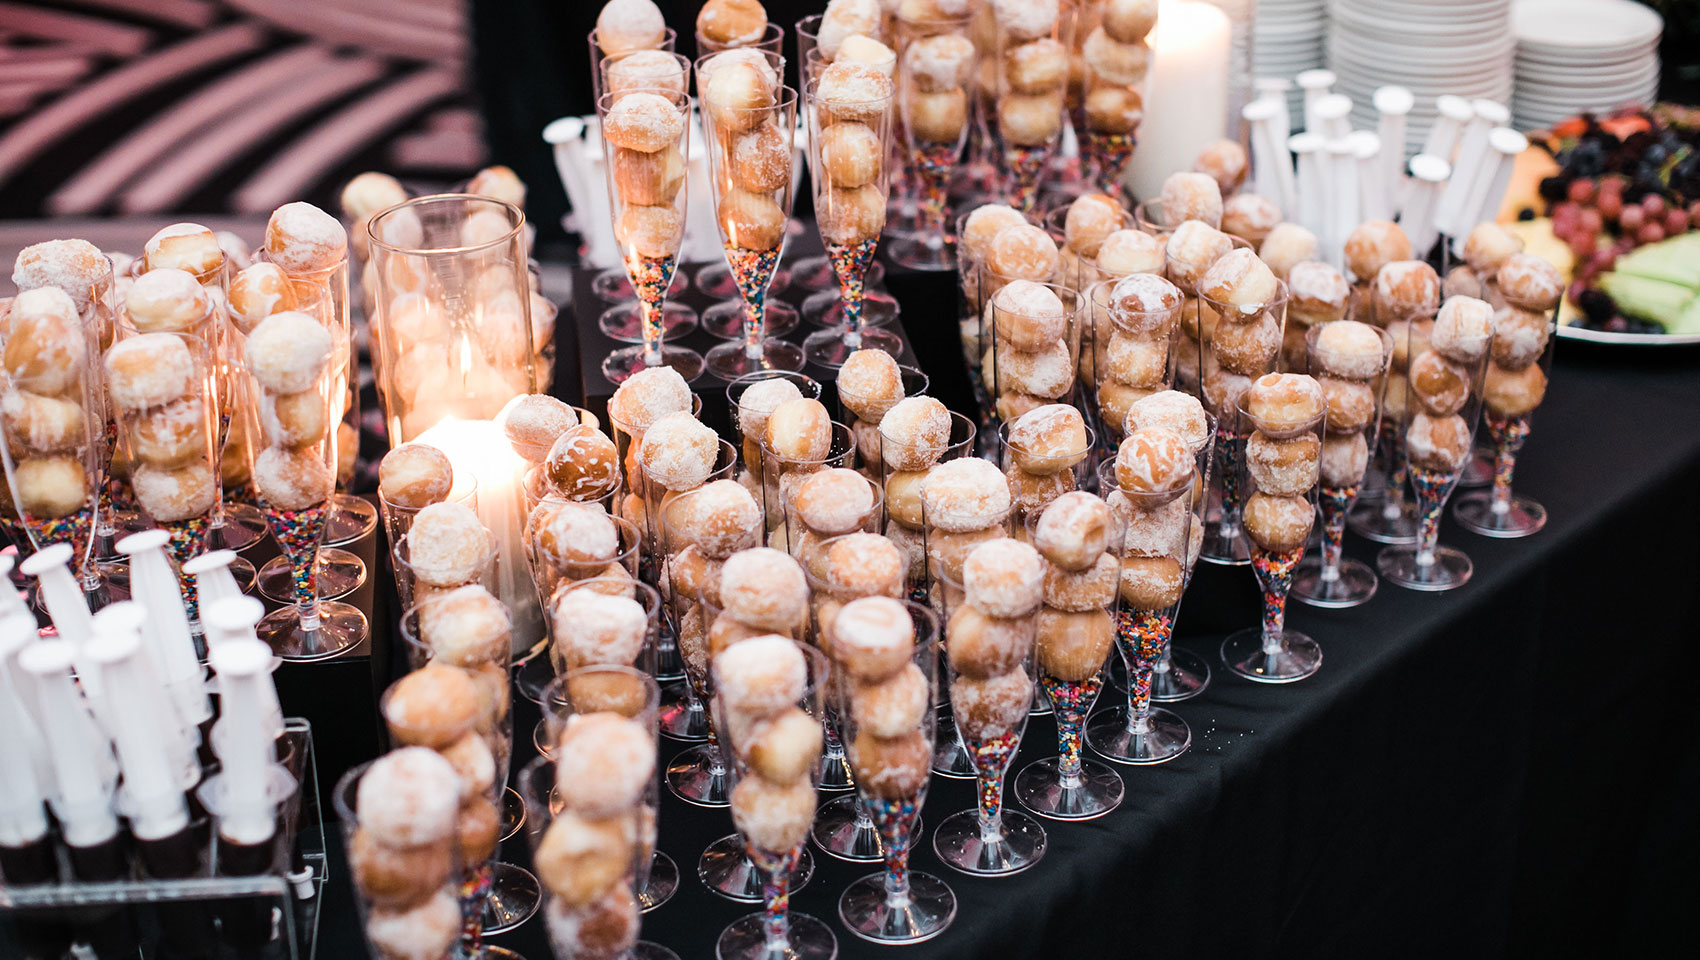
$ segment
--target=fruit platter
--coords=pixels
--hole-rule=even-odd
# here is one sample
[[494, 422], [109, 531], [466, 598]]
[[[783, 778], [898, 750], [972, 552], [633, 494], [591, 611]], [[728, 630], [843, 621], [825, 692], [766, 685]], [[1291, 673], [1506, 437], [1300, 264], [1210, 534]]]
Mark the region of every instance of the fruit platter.
[[1700, 111], [1662, 104], [1650, 110], [1625, 111], [1602, 118], [1583, 114], [1531, 139], [1550, 157], [1516, 225], [1528, 248], [1570, 268], [1567, 295], [1560, 313], [1558, 335], [1575, 340], [1645, 346], [1700, 344]]

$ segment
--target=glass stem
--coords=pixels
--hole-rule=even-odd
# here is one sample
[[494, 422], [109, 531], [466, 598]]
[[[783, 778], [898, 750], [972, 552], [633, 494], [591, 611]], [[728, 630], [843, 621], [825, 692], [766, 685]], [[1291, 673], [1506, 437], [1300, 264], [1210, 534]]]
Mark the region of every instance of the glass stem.
[[1219, 536], [1225, 540], [1230, 540], [1238, 536], [1239, 518], [1240, 513], [1239, 462], [1244, 442], [1231, 431], [1219, 430], [1220, 449], [1219, 453], [1222, 459], [1220, 473], [1222, 480]]
[[646, 366], [654, 367], [663, 365], [662, 340], [663, 314], [662, 303], [640, 302], [643, 318], [643, 328], [642, 358]]
[[983, 773], [977, 778], [978, 798], [978, 822], [980, 837], [983, 843], [992, 844], [1001, 841], [1003, 837], [1003, 827], [1001, 813], [1003, 784], [1001, 775], [988, 775]]
[[745, 356], [751, 359], [760, 359], [763, 354], [764, 324], [765, 306], [759, 302], [746, 301], [743, 327]]
[[1490, 507], [1494, 514], [1503, 515], [1509, 512], [1512, 501], [1512, 481], [1518, 454], [1529, 433], [1529, 417], [1516, 417], [1502, 420], [1491, 416], [1487, 418], [1488, 429], [1495, 442], [1494, 473]]
[[1262, 599], [1262, 651], [1267, 654], [1279, 653], [1283, 647], [1284, 618], [1287, 593], [1286, 587], [1269, 584], [1264, 587]]
[[790, 957], [788, 912], [791, 869], [797, 861], [800, 852], [800, 848], [779, 859], [778, 864], [758, 862], [757, 869], [762, 875], [763, 900], [764, 904], [763, 921], [766, 955], [772, 957]]
[[1325, 582], [1333, 582], [1339, 579], [1339, 569], [1343, 552], [1343, 539], [1349, 511], [1358, 491], [1357, 486], [1345, 487], [1322, 486], [1319, 493], [1319, 501], [1324, 524], [1323, 529], [1320, 579]]

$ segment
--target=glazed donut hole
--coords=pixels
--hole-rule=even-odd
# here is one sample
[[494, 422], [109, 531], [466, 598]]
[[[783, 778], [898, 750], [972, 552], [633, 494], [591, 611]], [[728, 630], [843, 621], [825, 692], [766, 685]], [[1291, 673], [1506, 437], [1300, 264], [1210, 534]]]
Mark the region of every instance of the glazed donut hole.
[[989, 461], [974, 457], [962, 457], [939, 464], [930, 470], [920, 484], [920, 498], [927, 528], [949, 532], [968, 532], [984, 530], [1001, 523], [1009, 513], [1012, 503], [1008, 485], [1000, 469]]
[[1519, 371], [1539, 361], [1545, 352], [1550, 339], [1553, 322], [1547, 313], [1530, 311], [1510, 305], [1493, 315], [1492, 362], [1507, 371]]
[[1391, 334], [1356, 320], [1341, 320], [1314, 327], [1307, 333], [1307, 352], [1314, 370], [1334, 378], [1359, 381], [1369, 381], [1380, 375], [1387, 367], [1393, 346]]
[[1248, 322], [1220, 322], [1207, 334], [1211, 354], [1223, 370], [1252, 378], [1271, 370], [1282, 343], [1282, 325], [1271, 311], [1259, 312]]
[[1202, 383], [1203, 402], [1208, 412], [1224, 425], [1236, 423], [1239, 415], [1239, 401], [1252, 382], [1252, 378], [1218, 368], [1205, 376]]
[[1114, 600], [1119, 576], [1120, 561], [1115, 554], [1106, 550], [1098, 554], [1088, 566], [1079, 570], [1070, 570], [1054, 562], [1047, 563], [1043, 587], [1043, 602], [1048, 609], [1077, 612], [1103, 608]]
[[1099, 412], [1103, 421], [1112, 425], [1125, 422], [1129, 409], [1140, 400], [1160, 391], [1148, 388], [1129, 386], [1111, 378], [1101, 379], [1097, 387]]
[[669, 205], [655, 206], [627, 205], [620, 213], [615, 225], [615, 236], [618, 241], [628, 246], [640, 257], [655, 259], [675, 256], [683, 237], [683, 218], [679, 210]]
[[1078, 611], [1066, 611], [1048, 608], [1041, 610], [1037, 620], [1035, 658], [1037, 669], [1042, 675], [1073, 683], [1083, 682], [1097, 675], [1103, 667], [1114, 640], [1114, 629], [1108, 612], [1100, 607]]
[[1297, 223], [1284, 222], [1276, 225], [1265, 237], [1258, 247], [1259, 255], [1278, 277], [1287, 278], [1292, 267], [1298, 263], [1317, 259], [1318, 241], [1313, 233]]
[[1282, 212], [1273, 201], [1260, 195], [1251, 193], [1238, 193], [1224, 201], [1220, 229], [1229, 234], [1245, 240], [1255, 248], [1263, 242], [1276, 225], [1282, 221]]
[[1499, 291], [1508, 305], [1539, 313], [1551, 312], [1558, 304], [1564, 290], [1564, 281], [1558, 270], [1545, 260], [1532, 254], [1514, 253], [1503, 262], [1495, 275]]
[[766, 29], [768, 22], [766, 11], [758, 0], [707, 0], [700, 9], [695, 22], [698, 37], [721, 46], [742, 46], [758, 41]]
[[1258, 547], [1267, 553], [1286, 554], [1302, 550], [1314, 522], [1315, 507], [1307, 497], [1274, 495], [1260, 490], [1252, 494], [1246, 501], [1243, 512], [1243, 522], [1247, 533]]
[[793, 558], [779, 550], [760, 547], [741, 551], [726, 559], [721, 571], [720, 595], [724, 611], [744, 624], [757, 629], [786, 632], [805, 622], [807, 612], [808, 588], [802, 569]]
[[1429, 344], [1433, 351], [1455, 362], [1467, 365], [1475, 363], [1488, 353], [1495, 329], [1493, 308], [1485, 301], [1464, 297], [1455, 297], [1446, 302], [1435, 317], [1429, 333]]
[[1054, 289], [1044, 284], [1017, 278], [993, 295], [991, 309], [996, 335], [1009, 343], [1016, 351], [1034, 352], [1045, 349], [1066, 335], [1071, 315]]
[[1091, 440], [1082, 417], [1077, 409], [1068, 404], [1051, 404], [1034, 409], [1006, 426], [1006, 441], [1014, 464], [1027, 474], [1050, 475], [1069, 469], [1084, 460], [1091, 447]]
[[1214, 178], [1205, 173], [1177, 172], [1169, 176], [1164, 182], [1159, 195], [1160, 207], [1166, 224], [1179, 224], [1189, 220], [1201, 221], [1213, 229], [1219, 228], [1223, 213], [1223, 204], [1220, 186]]
[[1248, 248], [1235, 248], [1219, 256], [1201, 276], [1197, 285], [1198, 295], [1223, 308], [1222, 315], [1232, 320], [1248, 319], [1281, 297], [1281, 283], [1267, 265]]
[[1419, 412], [1412, 415], [1406, 430], [1406, 450], [1412, 467], [1444, 473], [1449, 473], [1460, 468], [1470, 452], [1472, 438], [1468, 422], [1458, 414], [1435, 415]]
[[1290, 267], [1286, 278], [1288, 295], [1287, 314], [1289, 320], [1306, 327], [1331, 323], [1344, 319], [1351, 298], [1351, 287], [1342, 274], [1331, 265], [1320, 261], [1304, 261]]
[[1361, 223], [1348, 235], [1344, 247], [1347, 268], [1358, 281], [1373, 280], [1384, 265], [1397, 261], [1411, 261], [1414, 256], [1409, 238], [1398, 224], [1387, 220], [1369, 220]]
[[1074, 572], [1090, 569], [1111, 544], [1114, 519], [1106, 502], [1080, 490], [1062, 494], [1052, 501], [1039, 516], [1033, 527], [1033, 545], [1046, 560], [1064, 570]]
[[1542, 403], [1547, 385], [1547, 375], [1540, 365], [1532, 364], [1519, 370], [1507, 369], [1490, 362], [1484, 380], [1484, 404], [1490, 416], [1504, 420], [1529, 415]]
[[1311, 431], [1326, 412], [1326, 401], [1321, 385], [1309, 375], [1292, 373], [1270, 373], [1258, 378], [1249, 385], [1239, 400], [1238, 408], [1256, 429], [1275, 439], [1287, 439]]
[[1165, 251], [1165, 262], [1170, 278], [1184, 293], [1191, 292], [1196, 293], [1198, 284], [1211, 265], [1234, 248], [1233, 241], [1229, 236], [1207, 223], [1195, 219], [1181, 222], [1169, 237]]
[[782, 401], [768, 416], [764, 430], [763, 450], [777, 458], [781, 468], [787, 465], [820, 463], [829, 457], [833, 448], [834, 424], [824, 404], [810, 396]]
[[1374, 315], [1378, 322], [1385, 323], [1396, 320], [1432, 319], [1440, 305], [1440, 281], [1437, 273], [1426, 262], [1415, 260], [1387, 262], [1375, 275], [1372, 293]]
[[968, 100], [966, 92], [960, 89], [931, 93], [906, 88], [904, 96], [904, 118], [917, 142], [933, 144], [956, 144], [964, 132], [968, 115]]
[[1123, 277], [1110, 288], [1107, 313], [1116, 330], [1131, 337], [1146, 339], [1166, 338], [1172, 330], [1184, 301], [1181, 291], [1174, 283], [1154, 273], [1136, 273]]
[[1155, 275], [1162, 271], [1164, 264], [1164, 244], [1159, 238], [1136, 229], [1119, 229], [1106, 236], [1100, 245], [1096, 257], [1097, 269], [1103, 275], [1110, 277], [1124, 277], [1135, 274]]
[[997, 105], [1000, 128], [1009, 143], [1021, 147], [1040, 147], [1051, 143], [1061, 132], [1065, 104], [1060, 90], [1051, 93], [1033, 94], [1008, 93], [1000, 98]]
[[1324, 438], [1319, 458], [1319, 475], [1323, 485], [1337, 488], [1355, 486], [1361, 482], [1368, 465], [1369, 447], [1366, 435], [1360, 431], [1348, 434], [1331, 435]]
[[582, 423], [568, 428], [558, 435], [550, 446], [541, 465], [542, 473], [552, 491], [569, 500], [596, 502], [620, 486], [620, 458], [615, 442], [594, 426]]
[[[959, 232], [959, 247], [971, 263], [985, 263], [988, 259], [994, 239], [1007, 228], [1022, 225], [1030, 225], [1020, 212], [1004, 204], [984, 204], [967, 215]], [[1049, 279], [1045, 276], [1034, 279]]]
[[1465, 262], [1476, 277], [1484, 279], [1494, 277], [1502, 265], [1523, 249], [1522, 239], [1495, 221], [1483, 221], [1471, 229], [1465, 240], [1462, 251]]
[[1135, 131], [1143, 118], [1143, 100], [1139, 91], [1125, 86], [1099, 86], [1088, 91], [1084, 99], [1083, 110], [1088, 132], [1106, 135], [1125, 135]]
[[808, 532], [824, 537], [848, 534], [862, 527], [875, 512], [881, 498], [874, 483], [856, 471], [846, 468], [832, 468], [807, 474], [785, 499]]
[[1180, 434], [1163, 427], [1148, 427], [1128, 434], [1119, 445], [1115, 460], [1115, 475], [1119, 489], [1132, 494], [1157, 496], [1176, 495], [1189, 489], [1195, 469], [1195, 456], [1192, 448]]
[[1031, 625], [1022, 618], [1001, 618], [993, 617], [971, 605], [959, 602], [950, 615], [946, 631], [946, 659], [957, 675], [953, 680], [969, 679], [984, 680], [1018, 671], [1030, 650], [1032, 642]]
[[1185, 569], [1179, 558], [1171, 556], [1127, 556], [1122, 559], [1118, 588], [1121, 599], [1128, 607], [1137, 610], [1162, 610], [1171, 607], [1179, 601], [1185, 585]]
[[151, 270], [135, 280], [130, 286], [124, 298], [124, 315], [135, 330], [144, 333], [190, 331], [211, 315], [212, 303], [205, 287], [191, 274], [183, 270], [168, 267]]
[[1060, 260], [1056, 244], [1043, 228], [1023, 222], [1007, 225], [996, 233], [988, 247], [984, 263], [994, 273], [1004, 280], [1027, 280], [1042, 283], [1050, 281], [1056, 273]]
[[1120, 204], [1106, 194], [1088, 193], [1081, 196], [1068, 206], [1064, 219], [1064, 230], [1068, 247], [1087, 257], [1096, 257], [1104, 239], [1127, 224], [1128, 218]]
[[668, 206], [674, 202], [683, 184], [686, 171], [683, 155], [676, 146], [669, 146], [658, 151], [649, 153], [617, 147], [611, 158], [611, 165], [616, 187], [625, 202], [645, 206]]
[[1256, 488], [1266, 493], [1284, 496], [1303, 495], [1316, 485], [1321, 443], [1316, 435], [1307, 433], [1286, 440], [1272, 439], [1260, 431], [1253, 431], [1246, 443], [1245, 453], [1247, 470]]

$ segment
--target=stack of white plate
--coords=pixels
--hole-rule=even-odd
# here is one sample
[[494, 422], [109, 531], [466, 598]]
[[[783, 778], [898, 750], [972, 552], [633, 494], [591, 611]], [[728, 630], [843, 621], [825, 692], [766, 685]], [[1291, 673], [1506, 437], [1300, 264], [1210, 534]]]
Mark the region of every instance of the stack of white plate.
[[1605, 112], [1624, 106], [1648, 106], [1656, 97], [1661, 66], [1657, 52], [1663, 24], [1660, 14], [1631, 0], [1516, 0], [1511, 18], [1516, 41], [1515, 84], [1512, 106], [1515, 124], [1523, 130], [1541, 129], [1583, 111]]
[[1354, 100], [1353, 122], [1355, 127], [1374, 129], [1377, 121], [1371, 98], [1376, 89], [1389, 83], [1405, 86], [1415, 94], [1416, 104], [1407, 121], [1407, 150], [1418, 150], [1435, 118], [1435, 97], [1446, 94], [1508, 102], [1513, 89], [1512, 62], [1515, 42], [1509, 23], [1510, 0], [1331, 0], [1327, 66], [1339, 77], [1336, 89]]
[[[1254, 28], [1254, 68], [1257, 76], [1290, 79], [1302, 72], [1324, 66], [1323, 44], [1327, 19], [1326, 0], [1261, 0], [1257, 7]], [[1289, 94], [1289, 108], [1296, 117], [1302, 110], [1303, 93], [1295, 87]]]

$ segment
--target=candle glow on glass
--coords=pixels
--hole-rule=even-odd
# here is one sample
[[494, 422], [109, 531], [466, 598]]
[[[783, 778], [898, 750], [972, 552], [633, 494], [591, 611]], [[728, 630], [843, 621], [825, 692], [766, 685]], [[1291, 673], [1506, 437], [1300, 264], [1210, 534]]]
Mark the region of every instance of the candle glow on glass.
[[1202, 147], [1226, 135], [1228, 116], [1231, 20], [1220, 8], [1195, 0], [1164, 0], [1159, 5], [1157, 22], [1148, 40], [1152, 50], [1144, 100], [1144, 115], [1138, 131], [1138, 144], [1128, 166], [1127, 183], [1141, 201], [1155, 199], [1169, 174], [1189, 170]]

